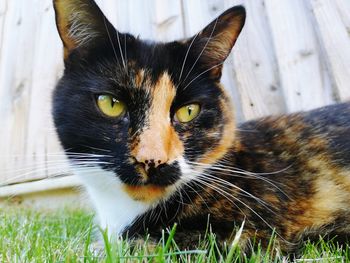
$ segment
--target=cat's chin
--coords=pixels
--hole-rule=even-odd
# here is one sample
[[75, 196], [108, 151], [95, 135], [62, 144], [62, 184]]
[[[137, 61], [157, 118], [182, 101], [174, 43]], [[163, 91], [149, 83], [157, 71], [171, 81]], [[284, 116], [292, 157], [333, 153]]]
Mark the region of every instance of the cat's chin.
[[133, 185], [124, 184], [123, 189], [133, 200], [147, 203], [152, 204], [156, 203], [159, 201], [167, 199], [169, 196], [175, 192], [176, 188], [174, 185], [166, 186], [161, 186], [152, 184], [140, 185]]

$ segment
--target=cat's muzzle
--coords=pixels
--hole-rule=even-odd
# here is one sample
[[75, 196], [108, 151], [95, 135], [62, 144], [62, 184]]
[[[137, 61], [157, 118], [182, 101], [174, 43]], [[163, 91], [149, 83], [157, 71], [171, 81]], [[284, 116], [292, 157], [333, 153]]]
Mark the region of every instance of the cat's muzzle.
[[139, 173], [143, 180], [142, 180], [145, 185], [152, 184], [150, 185], [163, 186], [168, 186], [173, 184], [178, 180], [180, 179], [181, 175], [181, 171], [178, 162], [175, 162], [171, 164], [163, 164], [156, 166], [151, 164], [147, 165], [140, 163], [136, 164], [136, 169], [138, 173]]

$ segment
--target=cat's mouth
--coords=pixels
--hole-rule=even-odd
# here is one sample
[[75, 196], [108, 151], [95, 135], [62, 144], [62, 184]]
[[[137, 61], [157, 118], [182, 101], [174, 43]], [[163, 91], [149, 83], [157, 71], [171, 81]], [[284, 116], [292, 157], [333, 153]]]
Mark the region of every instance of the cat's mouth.
[[124, 188], [125, 192], [131, 197], [135, 200], [149, 203], [153, 203], [162, 199], [165, 199], [171, 195], [176, 189], [175, 185], [179, 180], [181, 176], [180, 168], [177, 162], [172, 163], [174, 164], [168, 165], [161, 165], [157, 167], [150, 167], [149, 169], [145, 169], [145, 166], [138, 164], [135, 165], [135, 169], [137, 174], [138, 179], [136, 184], [131, 184], [125, 183]]

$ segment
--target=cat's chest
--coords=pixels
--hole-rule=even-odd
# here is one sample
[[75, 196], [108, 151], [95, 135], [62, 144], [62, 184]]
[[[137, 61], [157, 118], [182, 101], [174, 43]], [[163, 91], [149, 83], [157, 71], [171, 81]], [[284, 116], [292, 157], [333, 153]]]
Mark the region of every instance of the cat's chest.
[[117, 178], [113, 172], [106, 171], [96, 167], [97, 168], [90, 168], [83, 171], [78, 170], [74, 173], [80, 178], [88, 193], [93, 205], [97, 211], [99, 221], [102, 228], [107, 229], [109, 233], [114, 233], [121, 235], [124, 229], [134, 222], [137, 218], [150, 209], [151, 205], [146, 203], [135, 201], [123, 191], [121, 181]]

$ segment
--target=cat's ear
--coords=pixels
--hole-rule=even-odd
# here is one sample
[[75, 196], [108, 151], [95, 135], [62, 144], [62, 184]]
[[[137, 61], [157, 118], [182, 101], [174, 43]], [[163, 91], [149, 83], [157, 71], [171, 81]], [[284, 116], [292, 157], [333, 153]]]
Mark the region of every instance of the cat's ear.
[[64, 58], [66, 59], [73, 50], [79, 47], [90, 47], [98, 44], [100, 40], [102, 41], [115, 34], [116, 31], [112, 25], [107, 19], [97, 5], [93, 0], [53, 0], [56, 17], [56, 23], [58, 30], [60, 36], [64, 46]]
[[244, 25], [246, 14], [244, 6], [236, 6], [227, 10], [214, 20], [190, 40], [190, 41], [194, 47], [195, 52], [198, 56], [202, 65], [210, 72], [210, 76], [217, 80], [221, 78], [222, 65], [228, 56], [238, 37]]

